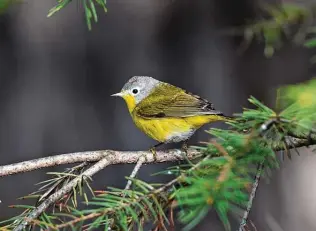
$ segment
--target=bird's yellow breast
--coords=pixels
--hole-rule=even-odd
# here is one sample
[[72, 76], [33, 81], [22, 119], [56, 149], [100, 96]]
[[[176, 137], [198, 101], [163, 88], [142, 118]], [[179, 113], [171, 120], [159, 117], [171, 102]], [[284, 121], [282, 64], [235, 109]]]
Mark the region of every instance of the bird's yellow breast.
[[217, 115], [201, 115], [185, 117], [174, 117], [152, 118], [145, 118], [138, 115], [134, 110], [136, 106], [135, 98], [131, 95], [126, 95], [123, 97], [126, 103], [133, 120], [137, 127], [147, 135], [152, 138], [160, 142], [168, 142], [177, 137], [179, 137], [175, 139], [181, 140], [182, 135], [184, 140], [188, 136], [190, 136], [199, 128], [205, 124], [216, 121], [222, 120], [222, 117]]
[[208, 123], [214, 121], [218, 121], [218, 116], [212, 115], [194, 116], [182, 118], [171, 117], [161, 118], [148, 118], [150, 119], [140, 117], [136, 114], [132, 113], [133, 120], [137, 127], [150, 137], [160, 142], [181, 141], [185, 140], [185, 139], [190, 137], [195, 131], [195, 130]]
[[169, 139], [174, 135], [177, 135], [188, 132], [192, 129], [192, 126], [185, 121], [185, 120], [177, 118], [157, 118], [145, 119], [136, 115], [132, 115], [133, 119], [137, 127], [150, 137], [160, 142], [165, 142]]

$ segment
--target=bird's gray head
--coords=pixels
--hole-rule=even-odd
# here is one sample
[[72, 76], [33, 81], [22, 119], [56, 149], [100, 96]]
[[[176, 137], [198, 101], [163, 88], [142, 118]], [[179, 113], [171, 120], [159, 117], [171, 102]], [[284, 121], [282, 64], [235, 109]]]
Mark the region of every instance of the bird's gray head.
[[112, 96], [119, 96], [124, 98], [129, 95], [134, 97], [135, 99], [135, 103], [137, 104], [141, 101], [148, 96], [153, 89], [155, 87], [161, 82], [151, 77], [145, 76], [133, 76], [135, 77], [130, 78], [126, 84], [123, 87], [120, 93], [113, 94]]

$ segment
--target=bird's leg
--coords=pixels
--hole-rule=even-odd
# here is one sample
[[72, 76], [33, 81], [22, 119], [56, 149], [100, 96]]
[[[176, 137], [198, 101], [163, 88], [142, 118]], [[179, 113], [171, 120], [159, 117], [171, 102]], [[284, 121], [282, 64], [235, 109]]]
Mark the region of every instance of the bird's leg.
[[154, 159], [155, 162], [157, 160], [157, 156], [156, 149], [157, 147], [162, 145], [163, 144], [165, 143], [161, 142], [157, 144], [150, 148], [151, 153], [152, 152]]
[[188, 140], [185, 140], [182, 145], [182, 148], [181, 148], [186, 154], [187, 156], [188, 148]]

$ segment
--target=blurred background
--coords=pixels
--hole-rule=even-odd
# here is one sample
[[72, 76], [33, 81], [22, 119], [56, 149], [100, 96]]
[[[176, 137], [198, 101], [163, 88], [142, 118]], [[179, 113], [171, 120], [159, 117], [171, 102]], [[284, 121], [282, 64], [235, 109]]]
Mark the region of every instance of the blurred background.
[[[57, 3], [53, 0], [26, 0], [11, 7], [0, 16], [0, 165], [57, 154], [100, 149], [131, 150], [145, 150], [156, 143], [135, 128], [123, 100], [109, 96], [119, 91], [125, 82], [133, 75], [148, 75], [181, 87], [212, 101], [217, 109], [229, 114], [241, 112], [242, 108], [248, 106], [247, 99], [250, 94], [270, 105], [274, 105], [275, 89], [281, 85], [300, 82], [310, 78], [313, 73], [310, 62], [311, 52], [286, 40], [272, 58], [266, 58], [263, 52], [265, 44], [253, 42], [243, 53], [239, 49], [243, 39], [225, 32], [229, 28], [240, 26], [261, 16], [259, 1], [255, 0], [107, 0], [108, 14], [99, 13], [99, 22], [92, 25], [92, 32], [88, 31], [80, 1], [75, 1], [51, 18], [46, 18], [48, 10]], [[304, 154], [282, 163], [279, 171], [275, 172], [269, 182], [262, 181], [250, 217], [259, 231], [267, 230], [280, 231], [316, 230], [316, 222], [314, 216], [316, 212], [316, 157], [305, 147]], [[0, 178], [0, 221], [21, 212], [16, 209], [8, 209], [8, 205], [19, 203], [16, 199], [36, 190], [35, 184], [48, 178], [44, 170]], [[107, 186], [123, 187], [126, 183], [125, 176], [130, 175], [133, 165], [110, 167], [95, 175], [93, 185], [95, 189], [103, 189]], [[154, 177], [149, 174], [159, 171], [168, 165], [143, 166], [138, 177], [148, 181], [167, 181], [165, 177]], [[224, 230], [215, 213], [211, 213], [195, 230]], [[191, 139], [190, 144], [209, 139], [208, 135], [202, 129]], [[50, 169], [48, 171], [61, 171], [65, 166]], [[303, 4], [312, 3], [316, 0], [298, 1]], [[282, 1], [271, 0], [264, 2], [277, 3]], [[213, 125], [223, 127], [223, 123]]]

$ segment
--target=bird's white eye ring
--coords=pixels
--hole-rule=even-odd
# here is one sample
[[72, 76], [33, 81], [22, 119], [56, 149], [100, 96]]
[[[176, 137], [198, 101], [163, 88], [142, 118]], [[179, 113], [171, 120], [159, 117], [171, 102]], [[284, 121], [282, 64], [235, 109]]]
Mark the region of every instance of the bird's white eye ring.
[[133, 90], [132, 88], [132, 92], [134, 95], [138, 94], [139, 90], [140, 89], [135, 88]]

